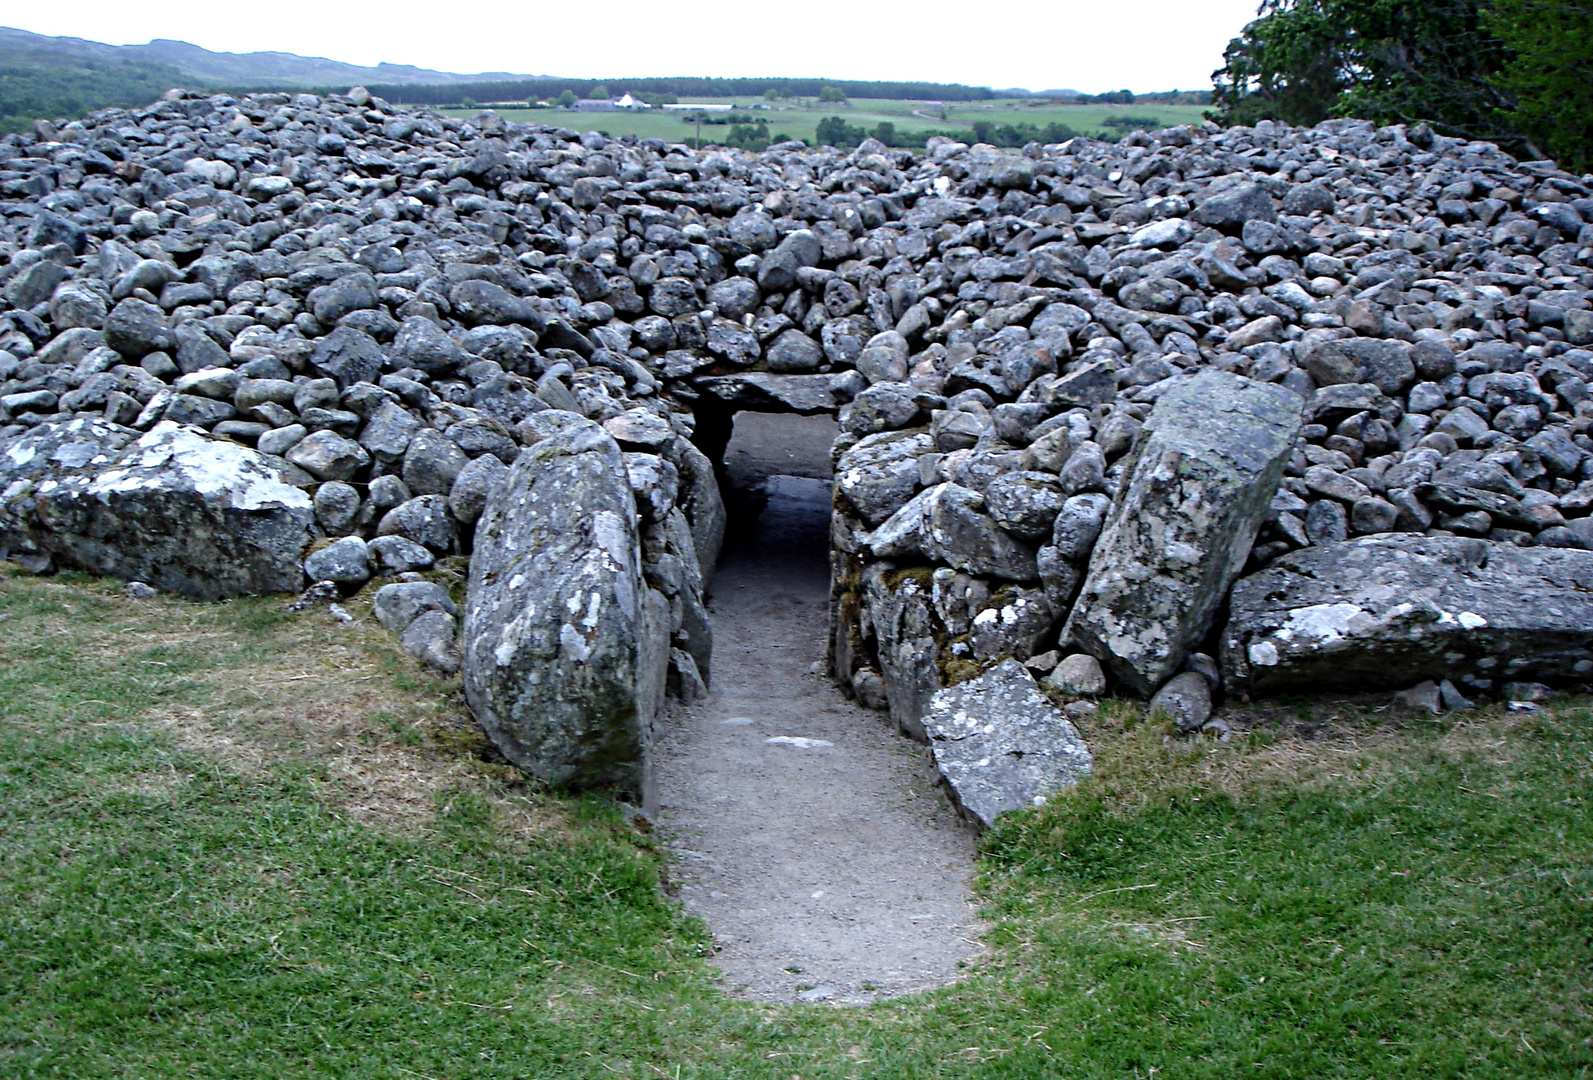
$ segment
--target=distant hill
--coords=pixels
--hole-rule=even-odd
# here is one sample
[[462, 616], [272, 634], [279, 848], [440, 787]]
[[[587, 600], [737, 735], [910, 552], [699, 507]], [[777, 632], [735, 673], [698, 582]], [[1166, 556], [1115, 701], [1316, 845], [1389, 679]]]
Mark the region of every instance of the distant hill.
[[14, 51], [0, 49], [0, 133], [28, 130], [36, 118], [75, 118], [103, 107], [148, 104], [170, 88], [192, 81], [184, 73], [167, 64], [86, 57], [59, 50], [34, 48]]
[[71, 37], [51, 37], [11, 28], [0, 28], [0, 72], [9, 67], [37, 67], [41, 64], [57, 64], [66, 57], [78, 63], [156, 65], [175, 70], [191, 84], [288, 89], [350, 86], [369, 82], [391, 85], [460, 83], [532, 78], [523, 74], [496, 72], [461, 74], [386, 63], [368, 67], [280, 52], [228, 53], [211, 51], [182, 41], [158, 39], [144, 45], [115, 46]]

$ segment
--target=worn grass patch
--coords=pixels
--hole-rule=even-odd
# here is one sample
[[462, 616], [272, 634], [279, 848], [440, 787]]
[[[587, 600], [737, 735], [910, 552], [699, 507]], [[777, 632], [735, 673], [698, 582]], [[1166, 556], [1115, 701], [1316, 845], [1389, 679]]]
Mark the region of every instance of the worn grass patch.
[[427, 676], [367, 622], [345, 629], [321, 612], [288, 618], [279, 599], [212, 605], [122, 599], [119, 583], [0, 575], [0, 1077], [519, 1077], [838, 1078], [891, 1077], [1593, 1077], [1593, 722], [1584, 700], [1563, 700], [1536, 717], [1488, 711], [1400, 726], [1368, 702], [1301, 701], [1235, 714], [1229, 742], [1174, 740], [1133, 706], [1111, 704], [1087, 731], [1100, 767], [1084, 788], [1005, 821], [986, 841], [981, 888], [993, 923], [991, 961], [953, 988], [856, 1010], [730, 1002], [714, 990], [710, 940], [657, 887], [668, 863], [609, 803], [532, 791], [491, 758], [460, 706], [456, 683]]

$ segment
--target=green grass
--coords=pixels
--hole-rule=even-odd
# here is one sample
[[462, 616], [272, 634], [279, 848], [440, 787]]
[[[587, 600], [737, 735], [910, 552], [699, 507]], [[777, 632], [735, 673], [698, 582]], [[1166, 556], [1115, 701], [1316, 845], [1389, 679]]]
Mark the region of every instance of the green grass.
[[[921, 102], [880, 99], [856, 99], [844, 106], [806, 101], [765, 102], [762, 98], [714, 99], [717, 104], [733, 103], [770, 122], [770, 131], [812, 141], [819, 121], [828, 116], [841, 116], [850, 124], [872, 129], [883, 120], [895, 124], [899, 134], [947, 130], [965, 130], [971, 135], [974, 121], [989, 121], [998, 125], [1026, 123], [1042, 128], [1052, 122], [1063, 122], [1082, 134], [1109, 131], [1104, 122], [1115, 116], [1156, 117], [1159, 126], [1201, 123], [1208, 106], [1139, 104], [1129, 105], [1061, 105], [1024, 99], [946, 103], [946, 120], [939, 119], [939, 109], [930, 109]], [[581, 113], [558, 109], [501, 109], [500, 114], [507, 120], [572, 127], [578, 130], [600, 130], [615, 138], [627, 134], [679, 142], [694, 138], [695, 126], [662, 109], [638, 113]], [[727, 130], [723, 126], [703, 125], [704, 143]], [[479, 110], [473, 109], [443, 109], [445, 114], [467, 119]]]
[[342, 1077], [1019, 1078], [1050, 1077], [1584, 1077], [1593, 1075], [1593, 719], [1581, 700], [1528, 719], [1491, 714], [1398, 730], [1342, 708], [1305, 738], [1283, 719], [1229, 744], [1170, 743], [1133, 708], [1111, 707], [1090, 732], [1101, 767], [1086, 789], [1008, 821], [987, 840], [981, 875], [993, 959], [956, 987], [862, 1009], [760, 1006], [726, 1000], [712, 988], [708, 936], [658, 889], [670, 869], [651, 839], [598, 798], [568, 799], [528, 790], [488, 757], [460, 713], [456, 686], [422, 675], [380, 631], [339, 629], [323, 612], [287, 618], [278, 599], [214, 605], [124, 601], [113, 583], [0, 575], [0, 1077]]

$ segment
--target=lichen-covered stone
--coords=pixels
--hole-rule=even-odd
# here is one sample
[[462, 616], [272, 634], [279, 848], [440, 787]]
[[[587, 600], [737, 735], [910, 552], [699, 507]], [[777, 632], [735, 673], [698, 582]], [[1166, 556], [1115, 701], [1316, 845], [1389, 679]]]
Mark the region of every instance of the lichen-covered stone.
[[838, 491], [869, 525], [878, 525], [908, 502], [921, 485], [918, 458], [934, 450], [930, 435], [926, 432], [884, 432], [865, 437], [843, 454], [837, 463], [835, 483]]
[[833, 377], [829, 375], [753, 372], [738, 374], [705, 377], [694, 380], [696, 387], [732, 407], [742, 409], [792, 411], [802, 414], [833, 413], [839, 403], [832, 389]]
[[1423, 679], [1538, 681], [1557, 683], [1587, 680], [1593, 673], [1593, 552], [1572, 549], [1530, 548], [1466, 538], [1392, 534], [1357, 539], [1295, 551], [1234, 584], [1222, 647], [1222, 671], [1231, 693], [1314, 686], [1351, 690], [1404, 687]]
[[923, 742], [925, 737], [922, 719], [932, 696], [943, 687], [938, 664], [937, 626], [932, 601], [930, 568], [893, 572], [885, 562], [869, 566], [863, 578], [863, 600], [865, 616], [875, 635], [876, 653], [884, 680], [884, 690], [892, 720], [903, 734]]
[[944, 483], [923, 491], [896, 512], [871, 535], [868, 541], [875, 556], [919, 555], [974, 574], [994, 576], [1016, 581], [1033, 580], [1038, 574], [1034, 552], [1000, 529], [984, 510], [984, 499], [977, 491], [952, 483]]
[[1230, 584], [1242, 570], [1301, 427], [1302, 399], [1286, 389], [1214, 369], [1188, 378], [1161, 396], [1126, 459], [1123, 483], [1090, 561], [1084, 585], [1061, 636], [1100, 658], [1131, 689], [1147, 696], [1175, 672], [1190, 647], [1206, 634]]
[[1004, 812], [1042, 804], [1049, 794], [1076, 783], [1090, 772], [1094, 762], [1076, 727], [1041, 693], [1027, 669], [1009, 658], [972, 681], [944, 689], [932, 698], [924, 723], [937, 769], [958, 809], [980, 828], [988, 828]]
[[643, 582], [639, 554], [636, 511], [621, 451], [613, 438], [589, 422], [543, 440], [520, 456], [478, 522], [465, 608], [464, 686], [472, 711], [504, 755], [542, 781], [568, 787], [609, 786], [644, 794], [652, 731], [664, 691], [669, 648], [667, 600]]
[[685, 440], [678, 440], [673, 450], [679, 485], [675, 503], [688, 521], [704, 588], [711, 581], [723, 542], [727, 523], [726, 510], [712, 463], [705, 454]]
[[300, 591], [302, 558], [312, 537], [314, 510], [309, 496], [283, 478], [295, 471], [281, 461], [199, 431], [164, 421], [144, 435], [94, 419], [41, 425], [0, 445], [0, 547], [48, 554], [61, 563], [93, 573], [146, 582], [162, 590], [200, 599]]

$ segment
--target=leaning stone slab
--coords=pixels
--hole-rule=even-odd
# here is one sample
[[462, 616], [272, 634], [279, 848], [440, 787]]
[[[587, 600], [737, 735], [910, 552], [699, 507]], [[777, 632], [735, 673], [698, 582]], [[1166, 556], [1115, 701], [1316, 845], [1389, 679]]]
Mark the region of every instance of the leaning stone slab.
[[1526, 548], [1474, 539], [1398, 534], [1377, 536], [1311, 547], [1280, 557], [1265, 569], [1235, 583], [1230, 601], [1230, 620], [1222, 641], [1222, 670], [1230, 692], [1257, 692], [1309, 686], [1354, 690], [1411, 686], [1420, 680], [1467, 677], [1506, 681], [1583, 682], [1593, 675], [1593, 551], [1539, 547]]
[[313, 534], [314, 514], [311, 497], [288, 481], [297, 471], [281, 460], [166, 420], [145, 434], [97, 420], [81, 419], [36, 427], [0, 446], [0, 547], [47, 554], [61, 564], [94, 573], [146, 582], [164, 591], [207, 600], [243, 595], [296, 592], [303, 586], [302, 559]]
[[589, 420], [545, 439], [523, 452], [485, 508], [477, 527], [465, 605], [463, 678], [467, 700], [475, 716], [505, 756], [538, 779], [560, 787], [614, 787], [647, 797], [647, 763], [654, 722], [662, 704], [669, 654], [667, 600], [643, 582], [636, 510], [623, 457], [614, 439]]
[[1092, 756], [1075, 726], [1041, 693], [1025, 666], [1009, 658], [974, 680], [942, 690], [933, 696], [924, 724], [938, 771], [960, 811], [980, 828], [989, 828], [1001, 813], [1041, 804], [1050, 793], [1077, 783], [1092, 770]]
[[1123, 484], [1090, 560], [1082, 591], [1061, 636], [1103, 660], [1131, 690], [1147, 696], [1175, 673], [1188, 650], [1206, 634], [1229, 586], [1241, 571], [1301, 428], [1302, 399], [1283, 387], [1209, 369], [1182, 381], [1159, 398], [1126, 460]]

